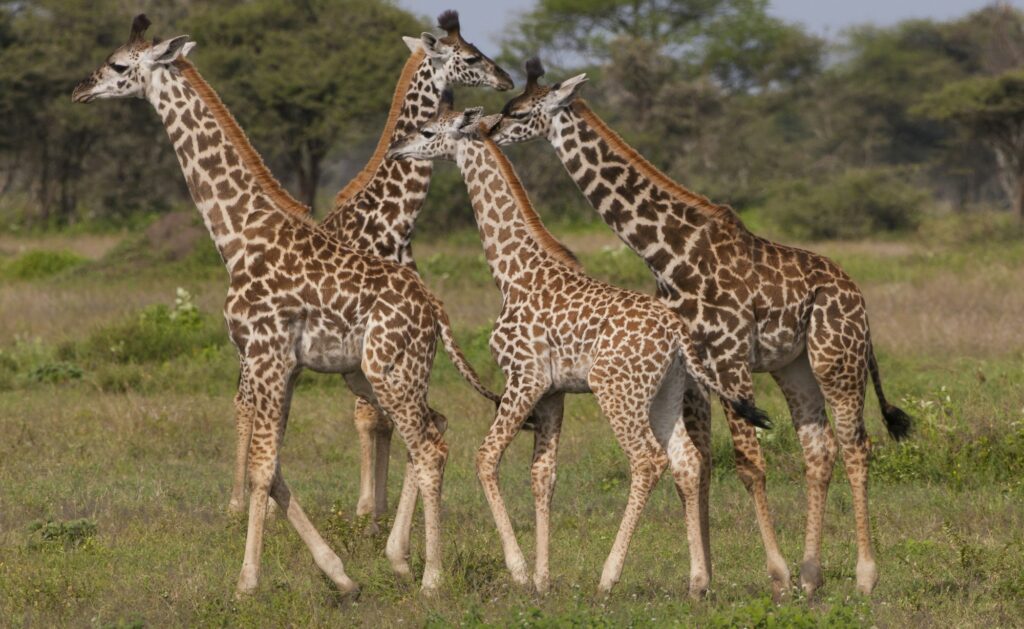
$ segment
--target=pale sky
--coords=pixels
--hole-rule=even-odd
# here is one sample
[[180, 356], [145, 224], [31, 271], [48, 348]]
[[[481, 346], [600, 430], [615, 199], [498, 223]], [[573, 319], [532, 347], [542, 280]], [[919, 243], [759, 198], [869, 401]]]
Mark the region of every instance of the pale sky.
[[[868, 22], [886, 26], [907, 18], [927, 18], [943, 20], [957, 17], [990, 4], [992, 0], [771, 0], [771, 13], [790, 21], [802, 22], [817, 34], [833, 35], [850, 25]], [[460, 13], [462, 30], [467, 39], [480, 45], [486, 54], [497, 54], [503, 25], [514, 19], [517, 14], [527, 11], [535, 5], [534, 0], [399, 0], [399, 5], [420, 14], [433, 18], [446, 9], [457, 9]], [[1011, 0], [1010, 4], [1024, 9], [1024, 0]]]

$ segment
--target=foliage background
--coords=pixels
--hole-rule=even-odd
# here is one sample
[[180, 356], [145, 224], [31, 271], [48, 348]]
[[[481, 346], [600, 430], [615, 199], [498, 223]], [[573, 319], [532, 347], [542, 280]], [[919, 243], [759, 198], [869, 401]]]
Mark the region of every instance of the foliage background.
[[[586, 70], [592, 78], [584, 96], [642, 153], [688, 186], [750, 214], [780, 234], [842, 238], [917, 227], [923, 215], [1003, 208], [1020, 213], [1024, 176], [1024, 94], [1017, 70], [1024, 59], [1024, 14], [1001, 2], [948, 23], [916, 19], [887, 28], [856, 26], [826, 40], [769, 14], [767, 0], [541, 0], [508, 29], [502, 51], [489, 51], [515, 74], [525, 58], [537, 53], [549, 64], [549, 82]], [[228, 1], [21, 0], [0, 2], [0, 227], [46, 229], [78, 224], [90, 228], [130, 224], [188, 203], [185, 190], [163, 133], [149, 108], [128, 102], [73, 106], [67, 95], [125, 37], [131, 14], [142, 9], [154, 20], [151, 36], [188, 32], [200, 43], [193, 55], [199, 68], [219, 91], [270, 164], [296, 196], [326, 213], [332, 195], [356, 172], [370, 152], [386, 112], [394, 80], [407, 54], [398, 34], [414, 35], [431, 25], [386, 0]], [[511, 151], [531, 193], [547, 216], [568, 221], [595, 220], [549, 150], [520, 146]], [[420, 228], [427, 231], [470, 222], [461, 182], [452, 168], [441, 168], [435, 179], [431, 212]], [[458, 101], [500, 108], [507, 95], [461, 89]]]

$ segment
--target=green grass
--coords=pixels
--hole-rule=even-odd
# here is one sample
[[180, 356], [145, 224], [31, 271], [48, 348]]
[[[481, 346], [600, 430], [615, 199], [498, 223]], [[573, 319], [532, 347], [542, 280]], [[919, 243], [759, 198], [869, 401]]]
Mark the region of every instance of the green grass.
[[[0, 301], [14, 290], [25, 303], [24, 282], [35, 281], [41, 301], [55, 287], [86, 305], [99, 287], [128, 294], [159, 277], [159, 286], [197, 286], [193, 270], [200, 268], [199, 297], [175, 301], [173, 288], [135, 310], [88, 318], [88, 325], [63, 320], [59, 335], [0, 339], [0, 570], [0, 625], [5, 626], [581, 626], [1013, 626], [1024, 614], [1024, 343], [1015, 335], [997, 349], [963, 356], [938, 355], [926, 345], [895, 353], [896, 335], [875, 337], [888, 394], [918, 419], [912, 439], [898, 445], [887, 438], [873, 397], [865, 414], [874, 446], [871, 482], [872, 523], [882, 581], [870, 600], [856, 595], [852, 501], [839, 463], [829, 498], [822, 558], [827, 585], [812, 604], [797, 595], [778, 607], [768, 600], [769, 584], [752, 506], [734, 471], [728, 432], [717, 409], [714, 422], [711, 528], [714, 576], [708, 600], [695, 603], [686, 598], [688, 565], [681, 506], [667, 478], [657, 487], [632, 544], [621, 582], [608, 600], [595, 596], [596, 583], [624, 508], [628, 478], [626, 462], [591, 397], [572, 396], [567, 406], [552, 520], [552, 593], [542, 598], [511, 585], [472, 460], [494, 410], [457, 377], [447, 358], [439, 353], [431, 391], [432, 404], [448, 416], [450, 453], [443, 499], [445, 587], [435, 600], [394, 579], [383, 555], [384, 536], [367, 536], [353, 514], [357, 495], [357, 440], [351, 419], [353, 401], [338, 377], [305, 373], [300, 380], [282, 456], [283, 469], [298, 499], [364, 591], [359, 601], [342, 607], [288, 522], [278, 517], [267, 528], [260, 586], [254, 597], [236, 602], [233, 591], [244, 547], [245, 521], [226, 514], [234, 441], [232, 401], [238, 366], [215, 309], [222, 291], [207, 260], [139, 271], [135, 285], [113, 263], [82, 267], [72, 280], [60, 276], [0, 285]], [[936, 245], [931, 256], [919, 244], [894, 253], [834, 244], [825, 246], [874, 297], [909, 291], [916, 303], [928, 303], [934, 278], [952, 274], [966, 283], [1024, 258], [1024, 243], [1002, 241], [989, 247]], [[420, 252], [423, 274], [449, 304], [460, 342], [487, 382], [500, 388], [502, 377], [487, 353], [488, 319], [497, 313], [479, 305], [494, 289], [474, 243], [460, 233], [453, 242], [430, 243]], [[777, 420], [775, 430], [761, 434], [769, 471], [769, 494], [781, 547], [795, 576], [803, 548], [804, 488], [799, 446], [781, 396], [769, 377], [756, 378], [758, 402]], [[502, 487], [524, 552], [532, 559], [534, 527], [528, 468], [532, 443], [526, 435], [516, 440], [502, 463]], [[614, 247], [592, 247], [581, 255], [588, 270], [606, 280], [649, 290], [652, 283], [641, 263]], [[405, 457], [396, 438], [390, 488], [397, 499]], [[422, 521], [418, 515], [413, 532], [413, 572], [422, 571]], [[1012, 295], [1024, 291], [1020, 282], [1007, 281], [1003, 290]]]

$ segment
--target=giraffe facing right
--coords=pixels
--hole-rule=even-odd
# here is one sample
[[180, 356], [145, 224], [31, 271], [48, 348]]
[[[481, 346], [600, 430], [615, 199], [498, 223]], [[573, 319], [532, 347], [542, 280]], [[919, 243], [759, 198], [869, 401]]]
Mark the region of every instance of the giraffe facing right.
[[[890, 435], [899, 440], [909, 433], [911, 418], [885, 399], [871, 340], [864, 298], [853, 280], [831, 260], [813, 253], [760, 238], [749, 232], [731, 208], [714, 204], [667, 177], [610, 129], [576, 94], [587, 78], [583, 74], [548, 87], [538, 83], [545, 70], [535, 58], [526, 66], [528, 81], [524, 92], [507, 103], [493, 137], [500, 145], [543, 138], [550, 142], [571, 177], [603, 219], [632, 250], [642, 257], [656, 278], [660, 300], [689, 322], [696, 342], [702, 347], [720, 388], [741, 399], [753, 396], [752, 371], [772, 373], [787, 401], [804, 452], [808, 507], [804, 558], [799, 572], [803, 589], [810, 597], [821, 584], [820, 547], [825, 505], [837, 449], [825, 408], [831, 406], [853, 495], [858, 549], [857, 587], [869, 595], [879, 578], [870, 540], [867, 487], [870, 446], [863, 417], [866, 381], [870, 375]], [[778, 548], [767, 502], [764, 461], [753, 427], [725, 406], [741, 480], [752, 495], [776, 597], [789, 587], [789, 570]], [[702, 425], [710, 424], [708, 401], [692, 407]]]
[[[665, 468], [669, 467], [685, 507], [690, 555], [690, 593], [697, 598], [705, 593], [710, 579], [705, 526], [700, 503], [701, 455], [682, 420], [684, 382], [688, 373], [704, 386], [718, 389], [696, 354], [684, 321], [651, 296], [614, 287], [584, 275], [575, 256], [546, 230], [531, 205], [510, 163], [486, 134], [500, 116], [481, 118], [479, 107], [461, 113], [446, 110], [414, 134], [391, 145], [390, 158], [454, 159], [464, 175], [490, 272], [504, 299], [490, 339], [492, 354], [506, 376], [506, 387], [493, 423], [477, 456], [477, 470], [501, 538], [507, 565], [516, 584], [528, 583], [526, 564], [498, 487], [498, 466], [503, 453], [533, 410], [535, 422], [535, 445], [531, 475], [535, 501], [537, 550], [534, 585], [541, 594], [549, 588], [549, 515], [565, 393], [593, 392], [629, 460], [631, 477], [628, 504], [612, 549], [605, 563], [599, 587], [607, 594], [619, 579], [629, 543], [647, 499]], [[718, 391], [737, 414], [755, 425], [765, 425], [766, 416], [745, 398]]]

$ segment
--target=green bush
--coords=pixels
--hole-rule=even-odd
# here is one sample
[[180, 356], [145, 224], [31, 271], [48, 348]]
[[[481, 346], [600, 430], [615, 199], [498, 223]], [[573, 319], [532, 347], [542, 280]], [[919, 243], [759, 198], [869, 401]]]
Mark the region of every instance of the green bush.
[[58, 361], [39, 365], [32, 369], [27, 373], [27, 377], [31, 382], [58, 384], [73, 380], [81, 379], [83, 373], [81, 369], [74, 364], [64, 361]]
[[19, 280], [34, 280], [53, 276], [81, 265], [85, 259], [73, 253], [64, 251], [41, 251], [28, 252], [0, 266], [0, 276], [8, 279]]
[[100, 361], [111, 361], [120, 364], [162, 362], [184, 355], [197, 355], [207, 348], [218, 346], [227, 342], [223, 326], [202, 315], [193, 303], [191, 295], [179, 287], [175, 306], [156, 305], [146, 308], [137, 316], [125, 322], [102, 328], [91, 334], [74, 352], [77, 356]]
[[55, 521], [51, 520], [34, 522], [29, 525], [30, 538], [28, 544], [30, 548], [38, 548], [50, 545], [57, 545], [69, 548], [81, 546], [94, 537], [97, 531], [97, 523], [92, 520], [83, 518], [69, 521]]
[[779, 186], [770, 193], [765, 212], [784, 231], [793, 237], [813, 239], [858, 238], [881, 232], [898, 232], [916, 229], [920, 222], [922, 208], [929, 198], [928, 194], [906, 182], [903, 173], [889, 169], [877, 168], [873, 169], [852, 169], [819, 183], [806, 179], [795, 180]]

